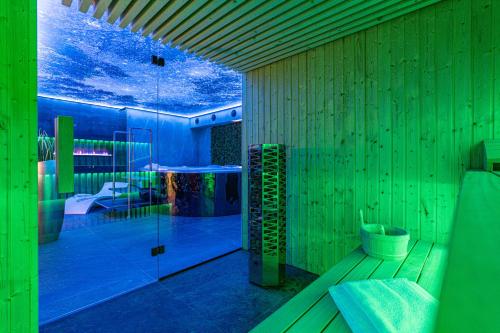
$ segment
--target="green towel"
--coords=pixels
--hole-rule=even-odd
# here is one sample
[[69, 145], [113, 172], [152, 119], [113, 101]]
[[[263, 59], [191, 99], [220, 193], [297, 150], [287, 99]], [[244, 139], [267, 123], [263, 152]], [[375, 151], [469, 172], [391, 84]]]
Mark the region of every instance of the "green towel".
[[399, 279], [377, 280], [367, 280], [347, 282], [329, 288], [330, 293], [340, 311], [354, 333], [388, 332], [407, 333], [432, 332], [438, 307], [438, 301], [417, 284], [406, 279]]

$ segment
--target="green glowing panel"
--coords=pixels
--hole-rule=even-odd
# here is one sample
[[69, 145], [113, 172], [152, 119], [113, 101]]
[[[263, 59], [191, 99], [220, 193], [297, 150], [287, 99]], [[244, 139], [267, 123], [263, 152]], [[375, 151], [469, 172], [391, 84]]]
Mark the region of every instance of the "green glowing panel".
[[60, 116], [55, 119], [55, 138], [56, 160], [57, 190], [60, 193], [70, 193], [74, 192], [74, 160], [73, 156], [74, 148], [74, 123], [72, 117]]
[[[96, 140], [86, 139], [74, 139], [74, 166], [112, 166], [113, 160], [113, 141]], [[38, 140], [39, 142], [39, 156], [38, 160], [42, 161], [47, 159], [54, 154], [55, 138], [51, 137], [45, 137], [39, 136]], [[117, 165], [122, 166], [126, 165], [127, 147], [125, 142], [117, 142], [115, 152]], [[148, 154], [150, 143], [136, 142], [134, 146], [136, 154], [141, 155]]]
[[450, 241], [449, 250], [448, 266], [446, 270], [441, 297], [441, 303], [437, 326], [437, 332], [500, 332], [499, 306], [500, 292], [499, 282], [500, 272], [500, 258], [499, 253], [500, 231], [500, 177], [492, 173], [484, 172], [468, 172], [465, 176], [458, 201], [454, 226]]
[[215, 207], [215, 189], [216, 177], [214, 173], [201, 173], [202, 181], [201, 181], [203, 188], [203, 198], [206, 198], [206, 200], [203, 200], [203, 214], [206, 214], [206, 216], [210, 216], [214, 215]]

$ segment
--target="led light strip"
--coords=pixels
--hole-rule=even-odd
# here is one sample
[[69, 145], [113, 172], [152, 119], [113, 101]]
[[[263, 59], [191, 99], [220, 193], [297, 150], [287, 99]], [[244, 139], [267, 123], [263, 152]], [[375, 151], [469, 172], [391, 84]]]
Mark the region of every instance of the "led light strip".
[[228, 106], [227, 105], [219, 108], [203, 111], [198, 113], [188, 114], [189, 115], [169, 112], [163, 111], [158, 111], [150, 109], [142, 108], [127, 106], [116, 106], [103, 103], [90, 102], [69, 98], [42, 94], [38, 94], [38, 97], [60, 101], [96, 106], [114, 109], [119, 110], [123, 110], [128, 109], [158, 114], [156, 113], [160, 114], [189, 119], [206, 115], [222, 111], [228, 110], [232, 108], [241, 107], [241, 103], [235, 103]]

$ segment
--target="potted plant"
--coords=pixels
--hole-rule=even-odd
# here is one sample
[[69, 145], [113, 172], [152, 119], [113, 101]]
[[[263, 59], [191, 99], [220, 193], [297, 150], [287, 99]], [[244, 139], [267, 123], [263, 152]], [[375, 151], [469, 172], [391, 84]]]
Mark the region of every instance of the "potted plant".
[[56, 174], [54, 147], [54, 138], [49, 137], [45, 131], [40, 130], [38, 138], [38, 228], [39, 244], [45, 244], [57, 240], [61, 231], [64, 218], [64, 209], [65, 199], [60, 199], [56, 189]]

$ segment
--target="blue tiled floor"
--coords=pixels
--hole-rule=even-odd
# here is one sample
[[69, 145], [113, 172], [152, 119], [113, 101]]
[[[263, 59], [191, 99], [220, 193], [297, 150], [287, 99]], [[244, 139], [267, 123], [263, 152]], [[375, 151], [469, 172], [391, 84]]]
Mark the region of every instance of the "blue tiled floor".
[[[41, 324], [49, 322], [75, 311], [157, 281], [158, 277], [168, 275], [237, 249], [241, 247], [241, 215], [212, 218], [195, 218], [162, 216], [159, 221], [156, 216], [111, 221], [102, 219], [102, 213], [94, 212], [83, 219], [66, 216], [63, 230], [58, 241], [39, 246], [39, 279], [40, 311], [39, 320]], [[166, 254], [152, 258], [150, 252], [152, 247], [158, 245], [158, 239], [166, 248]]]
[[40, 333], [116, 332], [125, 333], [146, 332], [150, 333], [161, 332], [246, 332], [269, 315], [315, 279], [317, 276], [292, 267], [287, 267], [287, 279], [285, 285], [279, 288], [262, 288], [248, 283], [248, 255], [244, 250], [236, 252], [175, 275], [82, 311], [41, 327]]

